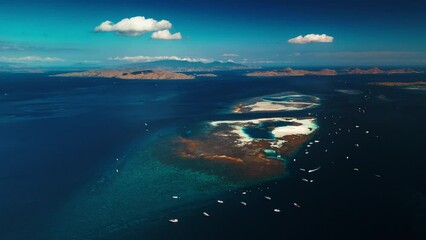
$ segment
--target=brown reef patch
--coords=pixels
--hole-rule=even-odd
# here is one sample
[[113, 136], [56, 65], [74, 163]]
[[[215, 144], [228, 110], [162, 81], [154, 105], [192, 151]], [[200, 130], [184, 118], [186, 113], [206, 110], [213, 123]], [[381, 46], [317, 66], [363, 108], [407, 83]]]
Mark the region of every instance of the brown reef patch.
[[[302, 144], [309, 140], [314, 133], [307, 135], [300, 134], [296, 135], [289, 135], [276, 139], [285, 142], [278, 146], [270, 147], [275, 140], [258, 139], [242, 144], [238, 141], [240, 137], [230, 125], [224, 124], [212, 127], [202, 133], [195, 134], [189, 137], [176, 136], [171, 140], [170, 157], [161, 157], [165, 163], [174, 165], [181, 168], [204, 172], [213, 175], [219, 176], [226, 180], [235, 181], [254, 181], [271, 179], [285, 175], [286, 169], [284, 160], [294, 155]], [[280, 158], [269, 158], [263, 150], [268, 149], [276, 151]], [[291, 125], [296, 126], [301, 124], [296, 122]], [[268, 127], [267, 130], [273, 130], [274, 127]], [[159, 154], [166, 154], [163, 151]]]

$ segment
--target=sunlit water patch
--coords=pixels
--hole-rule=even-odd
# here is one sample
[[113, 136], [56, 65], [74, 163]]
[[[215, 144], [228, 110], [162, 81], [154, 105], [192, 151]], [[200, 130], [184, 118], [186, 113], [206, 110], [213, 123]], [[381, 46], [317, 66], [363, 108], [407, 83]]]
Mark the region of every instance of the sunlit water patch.
[[111, 166], [108, 173], [84, 187], [69, 200], [53, 218], [50, 225], [54, 239], [100, 239], [115, 233], [142, 226], [148, 228], [157, 221], [166, 219], [169, 214], [174, 217], [171, 212], [167, 212], [166, 209], [176, 209], [197, 201], [211, 198], [217, 193], [236, 186], [224, 181], [220, 177], [189, 169], [177, 168], [173, 165], [165, 164], [159, 160], [154, 148], [161, 135], [144, 142], [137, 146], [127, 158], [117, 160], [125, 163]]

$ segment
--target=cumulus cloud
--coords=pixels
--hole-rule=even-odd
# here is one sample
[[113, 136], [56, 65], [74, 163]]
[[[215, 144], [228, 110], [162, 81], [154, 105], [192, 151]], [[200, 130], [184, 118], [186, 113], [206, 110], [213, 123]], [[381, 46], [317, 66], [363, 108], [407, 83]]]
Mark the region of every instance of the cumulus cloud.
[[64, 61], [63, 59], [55, 57], [49, 57], [31, 56], [25, 56], [21, 57], [0, 57], [0, 61], [9, 62], [57, 62]]
[[231, 53], [226, 53], [221, 56], [225, 57], [238, 57], [239, 55]]
[[211, 62], [213, 61], [209, 59], [199, 58], [180, 57], [174, 56], [126, 56], [124, 57], [120, 57], [108, 58], [108, 60], [122, 61], [133, 62], [151, 62], [165, 60], [185, 61], [192, 62], [201, 62], [208, 63], [206, 62]]
[[304, 44], [317, 42], [322, 43], [328, 43], [333, 42], [334, 38], [325, 34], [308, 34], [304, 36], [300, 35], [294, 38], [289, 39], [288, 42], [294, 44]]
[[155, 39], [166, 40], [178, 40], [182, 39], [181, 33], [179, 32], [172, 34], [171, 34], [169, 30], [165, 29], [167, 30], [163, 30], [155, 32], [152, 34], [151, 38]]
[[172, 28], [172, 24], [169, 21], [165, 20], [158, 21], [152, 18], [146, 18], [143, 16], [138, 16], [130, 18], [125, 18], [118, 22], [119, 23], [114, 23], [110, 21], [104, 21], [98, 26], [93, 30], [96, 32], [114, 32], [120, 35], [129, 36], [139, 36], [149, 32], [156, 32]]

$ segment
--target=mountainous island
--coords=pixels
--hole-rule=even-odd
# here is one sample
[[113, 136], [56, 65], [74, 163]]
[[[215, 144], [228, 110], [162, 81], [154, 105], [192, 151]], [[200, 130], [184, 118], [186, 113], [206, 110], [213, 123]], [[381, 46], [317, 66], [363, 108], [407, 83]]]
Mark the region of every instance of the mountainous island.
[[142, 79], [160, 79], [164, 80], [169, 79], [183, 80], [194, 79], [196, 76], [186, 74], [167, 71], [153, 70], [134, 71], [128, 70], [90, 70], [88, 71], [67, 73], [54, 75], [52, 76], [59, 77], [93, 77], [114, 78], [131, 80]]
[[[217, 75], [210, 72], [217, 71], [240, 70], [257, 68], [240, 64], [229, 62], [211, 62], [207, 63], [201, 62], [196, 62], [173, 60], [163, 60], [161, 61], [128, 64], [110, 68], [111, 69], [100, 69], [84, 71], [66, 73], [54, 75], [52, 76], [61, 77], [101, 77], [108, 78], [131, 79], [176, 79], [180, 80], [189, 79], [193, 79], [197, 77], [217, 77]], [[197, 74], [187, 74], [191, 72], [197, 72]]]
[[343, 69], [343, 72], [345, 72], [349, 74], [395, 74], [418, 73], [420, 72], [410, 68], [393, 69], [389, 70], [383, 70], [377, 67], [372, 67], [374, 68], [367, 69], [353, 68], [349, 68]]

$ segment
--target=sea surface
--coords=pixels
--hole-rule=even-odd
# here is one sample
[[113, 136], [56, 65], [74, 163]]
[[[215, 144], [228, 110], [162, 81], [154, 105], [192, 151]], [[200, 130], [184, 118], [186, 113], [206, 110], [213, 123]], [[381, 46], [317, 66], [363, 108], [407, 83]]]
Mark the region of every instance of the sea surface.
[[[425, 155], [426, 113], [426, 91], [421, 88], [399, 88], [367, 85], [371, 81], [426, 81], [426, 74], [382, 75], [356, 75], [261, 78], [244, 77], [242, 71], [218, 72], [219, 77], [180, 81], [146, 81], [88, 78], [58, 78], [43, 74], [0, 74], [0, 239], [4, 240], [131, 239], [426, 239], [426, 159]], [[167, 140], [183, 134], [201, 131], [199, 126], [208, 121], [271, 117], [299, 117], [307, 115], [317, 118], [318, 130], [314, 138], [318, 142], [301, 147], [297, 154], [287, 162], [287, 174], [280, 178], [257, 182], [233, 182], [207, 172], [172, 164], [162, 153], [171, 150]], [[319, 97], [321, 102], [317, 107], [300, 111], [236, 114], [231, 111], [234, 104], [244, 100], [281, 92], [291, 92]], [[170, 223], [169, 219], [178, 219], [179, 223]]]

